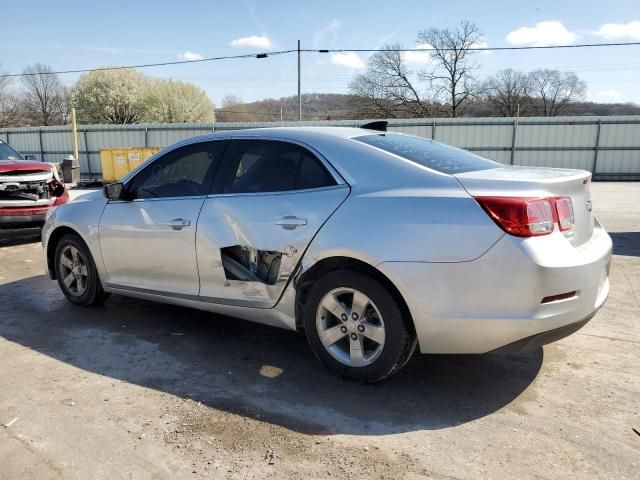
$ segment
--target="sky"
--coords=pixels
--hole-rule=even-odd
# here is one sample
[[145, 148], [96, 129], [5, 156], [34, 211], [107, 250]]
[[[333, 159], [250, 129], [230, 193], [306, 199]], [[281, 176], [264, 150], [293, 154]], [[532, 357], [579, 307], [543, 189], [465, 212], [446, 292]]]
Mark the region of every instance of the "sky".
[[[640, 0], [591, 0], [475, 1], [438, 2], [426, 0], [367, 1], [237, 0], [232, 1], [160, 0], [52, 1], [6, 0], [2, 8], [2, 27], [0, 31], [0, 62], [5, 73], [20, 73], [25, 66], [38, 62], [50, 65], [55, 70], [79, 69], [110, 65], [130, 65], [297, 48], [297, 40], [301, 40], [303, 49], [372, 49], [392, 42], [415, 48], [418, 31], [431, 27], [453, 27], [462, 20], [474, 21], [483, 33], [483, 43], [491, 47], [640, 41]], [[588, 100], [605, 102], [640, 102], [640, 46], [491, 52], [476, 54], [480, 78], [506, 68], [526, 70], [549, 68], [572, 71], [587, 82]], [[193, 82], [203, 88], [218, 106], [225, 95], [235, 95], [246, 101], [292, 95], [297, 92], [297, 66], [295, 53], [261, 59], [252, 58], [148, 68], [142, 71], [150, 75]], [[345, 93], [352, 77], [365, 71], [368, 53], [307, 53], [302, 56], [302, 92]], [[429, 67], [429, 54], [415, 52], [406, 54], [405, 59], [415, 73]], [[60, 77], [67, 86], [75, 82], [78, 74], [65, 74]]]

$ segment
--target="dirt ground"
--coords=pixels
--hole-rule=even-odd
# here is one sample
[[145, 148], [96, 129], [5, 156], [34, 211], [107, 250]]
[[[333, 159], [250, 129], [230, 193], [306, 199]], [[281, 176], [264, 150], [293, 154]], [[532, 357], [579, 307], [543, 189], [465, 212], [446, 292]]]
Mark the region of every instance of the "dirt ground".
[[54, 282], [44, 276], [37, 232], [0, 232], [0, 425], [0, 479], [25, 479], [328, 478], [469, 479], [492, 478], [586, 478], [640, 479], [640, 183], [595, 183], [592, 188], [596, 215], [612, 234], [615, 246], [610, 299], [594, 319], [579, 332], [554, 344], [517, 356], [416, 356], [398, 376], [378, 386], [355, 385], [332, 376], [315, 360], [302, 335], [187, 309], [113, 296], [102, 308], [85, 309], [69, 305]]

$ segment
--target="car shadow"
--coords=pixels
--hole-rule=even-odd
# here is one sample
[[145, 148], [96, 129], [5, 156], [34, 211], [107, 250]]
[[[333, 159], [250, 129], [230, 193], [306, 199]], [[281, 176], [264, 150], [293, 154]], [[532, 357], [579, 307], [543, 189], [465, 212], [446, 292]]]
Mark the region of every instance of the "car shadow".
[[613, 242], [613, 254], [625, 256], [640, 256], [640, 232], [609, 232]]
[[4, 247], [21, 245], [31, 243], [41, 242], [41, 228], [23, 228], [21, 229], [0, 229], [0, 248]]
[[65, 300], [55, 283], [41, 275], [0, 285], [0, 297], [9, 300], [0, 303], [0, 335], [6, 339], [82, 369], [185, 398], [193, 399], [215, 408], [277, 424], [292, 430], [312, 434], [384, 434], [451, 427], [483, 417], [510, 403], [535, 379], [543, 360], [542, 348], [520, 355], [434, 355], [414, 357], [398, 375], [381, 384], [363, 385], [343, 380], [326, 371], [312, 354], [302, 334], [184, 308], [113, 296], [103, 306], [90, 309], [75, 307]]

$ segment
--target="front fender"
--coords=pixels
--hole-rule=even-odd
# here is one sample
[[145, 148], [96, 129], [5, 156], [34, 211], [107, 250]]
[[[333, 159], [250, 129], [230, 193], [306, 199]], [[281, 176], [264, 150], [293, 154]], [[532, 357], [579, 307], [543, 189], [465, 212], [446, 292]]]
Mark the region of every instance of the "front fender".
[[50, 267], [50, 245], [51, 238], [56, 239], [61, 229], [70, 230], [79, 235], [88, 247], [96, 265], [99, 276], [102, 281], [106, 281], [107, 277], [101, 253], [99, 241], [99, 224], [102, 213], [107, 203], [107, 199], [102, 196], [102, 191], [84, 195], [67, 204], [58, 207], [50, 213], [42, 229], [42, 242], [45, 268], [51, 279], [55, 278], [55, 274]]

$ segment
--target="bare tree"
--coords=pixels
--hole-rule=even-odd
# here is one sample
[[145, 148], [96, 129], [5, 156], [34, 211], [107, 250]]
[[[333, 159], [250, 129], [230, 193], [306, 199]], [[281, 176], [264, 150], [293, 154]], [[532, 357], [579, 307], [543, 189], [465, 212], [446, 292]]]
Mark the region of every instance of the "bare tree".
[[222, 99], [221, 105], [224, 109], [225, 108], [231, 107], [237, 105], [241, 105], [244, 103], [240, 97], [236, 95], [230, 94], [226, 94]]
[[540, 115], [547, 116], [556, 116], [566, 110], [569, 105], [576, 102], [584, 99], [586, 92], [586, 82], [579, 79], [575, 73], [569, 72], [561, 72], [557, 70], [550, 70], [546, 69], [534, 71], [529, 73], [530, 94], [535, 108]]
[[429, 28], [418, 33], [418, 42], [430, 46], [434, 49], [432, 53], [433, 69], [422, 73], [422, 78], [431, 85], [437, 98], [448, 105], [448, 114], [452, 117], [458, 116], [466, 101], [474, 97], [479, 91], [479, 86], [474, 77], [474, 71], [479, 66], [472, 60], [475, 53], [471, 48], [478, 46], [482, 40], [482, 34], [473, 22], [463, 21], [455, 29], [443, 28]]
[[525, 73], [511, 69], [507, 69], [501, 71], [485, 80], [483, 88], [485, 99], [493, 108], [493, 109], [502, 116], [514, 117], [519, 113], [526, 115], [530, 109], [532, 102], [530, 95], [530, 77]]
[[403, 60], [401, 52], [402, 46], [398, 44], [384, 45], [381, 51], [375, 53], [369, 58], [367, 70], [364, 74], [356, 76], [349, 86], [350, 92], [356, 96], [353, 102], [352, 107], [358, 115], [372, 117], [386, 117], [395, 118], [399, 116], [420, 117], [427, 117], [433, 114], [433, 104], [422, 97], [415, 76]]
[[65, 89], [58, 77], [53, 71], [51, 67], [47, 65], [37, 63], [24, 70], [21, 78], [24, 88], [23, 100], [25, 109], [25, 113], [29, 116], [31, 120], [40, 125], [51, 125], [61, 122], [62, 112], [66, 110], [65, 102], [66, 94]]
[[[0, 127], [16, 126], [19, 122], [20, 118], [19, 99], [13, 88], [12, 78], [8, 77], [0, 77]], [[0, 75], [5, 73], [0, 64]]]

